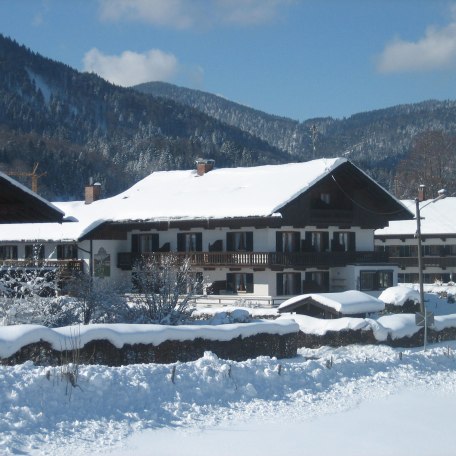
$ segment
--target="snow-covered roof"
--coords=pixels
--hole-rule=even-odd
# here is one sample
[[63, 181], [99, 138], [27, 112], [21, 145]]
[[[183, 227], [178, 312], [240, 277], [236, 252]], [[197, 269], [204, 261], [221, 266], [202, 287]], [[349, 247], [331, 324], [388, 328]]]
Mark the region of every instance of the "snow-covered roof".
[[75, 218], [78, 222], [67, 222], [58, 227], [54, 224], [43, 224], [39, 227], [12, 225], [0, 233], [0, 241], [22, 241], [29, 240], [54, 241], [77, 240], [104, 222], [159, 221], [232, 218], [276, 216], [279, 210], [343, 163], [347, 162], [346, 158], [316, 159], [308, 162], [241, 168], [229, 168], [215, 169], [199, 177], [195, 170], [154, 172], [127, 190], [113, 197], [100, 200], [86, 206], [82, 201], [67, 203], [53, 203], [66, 213], [66, 218]]
[[[421, 226], [421, 233], [424, 235], [439, 235], [452, 234], [456, 233], [456, 197], [448, 197], [437, 201], [427, 200], [420, 203]], [[411, 220], [391, 221], [388, 227], [374, 231], [376, 236], [390, 236], [407, 235], [411, 236], [415, 235], [417, 228], [416, 219]], [[410, 211], [415, 212], [415, 200], [403, 200], [402, 202]]]
[[416, 303], [420, 301], [420, 296], [418, 291], [412, 288], [404, 286], [400, 286], [390, 287], [384, 290], [380, 295], [378, 299], [387, 304], [398, 306], [403, 306], [405, 302], [410, 301]]
[[385, 304], [380, 300], [358, 290], [350, 290], [345, 292], [335, 293], [313, 293], [296, 296], [281, 303], [278, 309], [282, 313], [293, 310], [305, 301], [310, 299], [334, 310], [344, 315], [352, 315], [356, 314], [376, 312], [384, 310]]
[[346, 161], [344, 158], [332, 158], [315, 160], [303, 163], [296, 163], [240, 168], [231, 168], [215, 169], [201, 176], [197, 175], [196, 170], [155, 172], [142, 180], [126, 191], [111, 199], [115, 202], [115, 212], [108, 208], [113, 203], [106, 200], [107, 218], [113, 221], [204, 219], [208, 218], [261, 217], [274, 215], [278, 210], [304, 192], [323, 177]]

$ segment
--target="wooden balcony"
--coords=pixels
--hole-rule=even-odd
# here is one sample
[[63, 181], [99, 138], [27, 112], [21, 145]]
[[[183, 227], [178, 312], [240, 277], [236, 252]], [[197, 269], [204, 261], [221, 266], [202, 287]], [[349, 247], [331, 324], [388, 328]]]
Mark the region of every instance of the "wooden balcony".
[[[442, 269], [456, 267], [456, 256], [423, 256], [422, 259], [423, 268], [430, 267], [434, 267]], [[414, 267], [418, 268], [418, 257], [389, 257], [389, 262], [397, 264], [403, 269], [410, 267]]]
[[[171, 253], [183, 258], [189, 257], [193, 266], [200, 267], [237, 267], [268, 268], [272, 269], [279, 268], [324, 268], [342, 266], [352, 263], [383, 263], [388, 262], [388, 255], [382, 252], [368, 251], [370, 252], [328, 252], [320, 253], [316, 252], [306, 253], [258, 252], [203, 252], [181, 253]], [[159, 260], [161, 256], [168, 255], [170, 253], [156, 253], [140, 254], [128, 252], [118, 252], [117, 267], [123, 270], [131, 270], [134, 264], [142, 258], [140, 257]]]
[[83, 272], [83, 261], [81, 260], [21, 260], [14, 260], [6, 259], [4, 260], [0, 260], [0, 268], [10, 268], [21, 269], [25, 268], [36, 269], [49, 269], [58, 270], [65, 273], [70, 272]]

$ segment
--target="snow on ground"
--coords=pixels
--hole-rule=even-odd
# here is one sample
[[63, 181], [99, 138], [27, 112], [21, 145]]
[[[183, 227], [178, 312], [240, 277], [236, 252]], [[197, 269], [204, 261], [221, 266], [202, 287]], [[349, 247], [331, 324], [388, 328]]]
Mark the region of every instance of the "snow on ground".
[[[38, 367], [29, 362], [13, 367], [0, 366], [0, 454], [61, 455], [146, 455], [221, 456], [235, 454], [261, 455], [284, 454], [291, 456], [304, 454], [371, 455], [454, 455], [454, 439], [451, 426], [456, 405], [456, 346], [455, 342], [428, 345], [428, 350], [354, 345], [340, 348], [300, 349], [297, 358], [279, 360], [266, 357], [240, 362], [221, 360], [211, 353], [196, 361], [166, 365], [142, 364], [119, 367], [81, 366]], [[426, 293], [426, 308], [435, 312], [437, 325], [456, 326], [456, 305], [434, 294]], [[400, 315], [377, 319], [378, 330], [386, 328], [399, 334], [414, 329], [413, 316]], [[375, 320], [346, 318], [321, 322], [315, 327], [317, 331], [328, 330], [334, 324], [355, 328], [376, 324]], [[71, 386], [71, 374], [77, 374], [76, 387]], [[309, 320], [305, 323], [309, 329], [315, 322]]]
[[[210, 455], [216, 449], [218, 454], [274, 454], [283, 449], [289, 455], [301, 455], [306, 448], [320, 449], [332, 446], [338, 455], [374, 454], [454, 454], [454, 442], [446, 434], [456, 403], [456, 342], [433, 346], [425, 352], [421, 349], [395, 349], [384, 346], [354, 346], [331, 349], [326, 347], [316, 350], [301, 349], [297, 357], [285, 361], [263, 357], [243, 362], [224, 361], [209, 353], [197, 361], [170, 365], [133, 365], [115, 368], [100, 366], [79, 366], [78, 387], [74, 388], [61, 378], [61, 368], [36, 367], [30, 362], [14, 367], [0, 367], [0, 389], [3, 393], [0, 399], [0, 454], [60, 455], [73, 453], [80, 455], [99, 454]], [[391, 451], [376, 451], [388, 445]], [[173, 384], [172, 367], [176, 366]], [[244, 444], [251, 452], [243, 452]]]

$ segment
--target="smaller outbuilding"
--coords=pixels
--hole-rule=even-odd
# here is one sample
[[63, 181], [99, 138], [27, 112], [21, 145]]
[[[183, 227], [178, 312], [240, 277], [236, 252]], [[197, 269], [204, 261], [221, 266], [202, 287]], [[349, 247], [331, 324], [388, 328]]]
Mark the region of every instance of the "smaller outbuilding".
[[315, 293], [299, 295], [284, 301], [278, 308], [279, 313], [294, 313], [306, 315], [318, 318], [329, 319], [345, 317], [347, 316], [363, 318], [372, 313], [384, 311], [386, 305], [380, 300], [360, 291], [352, 290], [343, 292], [335, 293]]

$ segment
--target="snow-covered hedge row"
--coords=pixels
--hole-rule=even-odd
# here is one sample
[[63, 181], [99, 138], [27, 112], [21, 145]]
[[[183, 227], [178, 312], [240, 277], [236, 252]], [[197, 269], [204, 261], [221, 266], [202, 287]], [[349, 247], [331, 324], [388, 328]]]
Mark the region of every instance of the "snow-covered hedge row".
[[75, 355], [81, 363], [95, 363], [113, 365], [118, 365], [142, 362], [167, 362], [195, 360], [209, 350], [221, 357], [237, 360], [242, 360], [263, 355], [281, 357], [296, 356], [298, 325], [292, 320], [270, 321], [261, 320], [254, 322], [213, 326], [209, 325], [190, 325], [176, 326], [154, 325], [104, 324], [50, 328], [38, 325], [0, 326], [0, 362], [4, 364], [14, 364], [32, 359], [36, 364], [53, 364], [61, 362], [62, 358], [73, 359]]
[[[300, 328], [298, 346], [311, 348], [324, 345], [337, 346], [346, 345], [354, 343], [385, 343], [392, 346], [401, 346], [408, 347], [422, 345], [424, 329], [415, 323], [415, 314], [403, 314], [383, 316], [376, 320], [365, 318], [343, 318], [328, 320], [324, 320], [304, 315], [284, 314], [278, 321], [283, 319], [292, 318], [298, 323]], [[456, 314], [451, 315], [436, 316], [434, 324], [428, 331], [428, 341], [451, 340], [456, 340]]]

